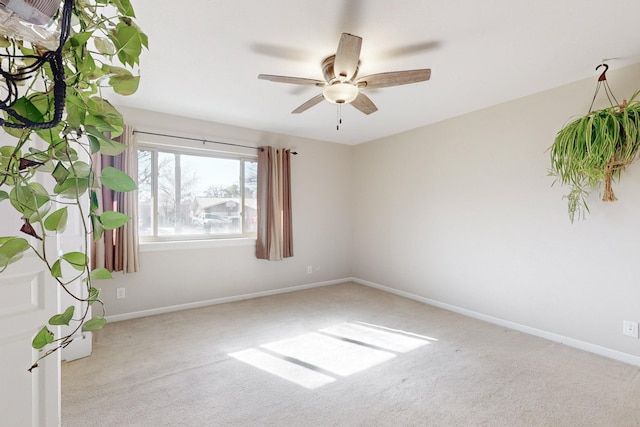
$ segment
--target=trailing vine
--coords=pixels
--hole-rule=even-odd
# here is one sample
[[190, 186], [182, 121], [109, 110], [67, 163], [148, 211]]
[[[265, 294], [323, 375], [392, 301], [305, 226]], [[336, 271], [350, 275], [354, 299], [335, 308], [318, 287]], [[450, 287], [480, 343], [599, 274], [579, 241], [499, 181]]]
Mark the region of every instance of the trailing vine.
[[[106, 230], [113, 230], [125, 224], [130, 218], [118, 212], [99, 209], [98, 192], [101, 185], [116, 191], [131, 191], [137, 189], [133, 178], [110, 166], [99, 172], [93, 170], [92, 155], [118, 155], [127, 147], [113, 139], [123, 133], [124, 124], [122, 116], [103, 95], [105, 88], [120, 95], [129, 95], [137, 91], [140, 76], [136, 74], [142, 49], [148, 47], [148, 38], [135, 23], [135, 12], [129, 0], [73, 0], [70, 34], [61, 51], [66, 85], [64, 111], [58, 124], [48, 129], [22, 129], [4, 126], [4, 132], [15, 139], [15, 144], [0, 146], [0, 203], [11, 205], [20, 215], [15, 235], [0, 237], [0, 274], [30, 251], [39, 258], [59, 286], [75, 300], [84, 303], [82, 313], [76, 313], [74, 305], [53, 316], [33, 338], [32, 346], [40, 352], [30, 369], [37, 367], [40, 360], [67, 346], [79, 332], [100, 330], [105, 324], [104, 308], [94, 281], [112, 278], [108, 270], [101, 268], [91, 270], [88, 245], [84, 245], [84, 250], [57, 254], [48, 249], [47, 240], [65, 231], [70, 209], [76, 209], [86, 236], [97, 241]], [[36, 124], [54, 120], [54, 66], [45, 61], [31, 81], [20, 81], [20, 95], [12, 108], [21, 116]], [[2, 69], [17, 75], [48, 51], [41, 46], [8, 36], [0, 36], [0, 49], [4, 49]], [[73, 294], [68, 285], [82, 280], [84, 290], [81, 295]], [[70, 332], [58, 337], [51, 331], [62, 325], [70, 326]], [[96, 305], [102, 306], [102, 312], [90, 318], [89, 314]], [[4, 118], [8, 123], [15, 119], [5, 112]], [[50, 188], [41, 183], [51, 182]]]

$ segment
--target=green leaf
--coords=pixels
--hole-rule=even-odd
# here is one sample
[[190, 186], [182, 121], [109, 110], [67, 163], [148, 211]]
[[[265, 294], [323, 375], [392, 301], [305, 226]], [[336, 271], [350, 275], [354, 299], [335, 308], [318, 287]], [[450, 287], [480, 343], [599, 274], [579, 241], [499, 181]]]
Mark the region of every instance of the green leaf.
[[118, 59], [124, 64], [134, 66], [138, 63], [142, 48], [142, 43], [139, 30], [134, 26], [123, 23], [119, 23], [115, 29], [114, 39], [113, 40], [118, 50]]
[[85, 253], [79, 252], [71, 252], [63, 254], [62, 258], [66, 261], [75, 269], [80, 271], [84, 270], [87, 265], [89, 260]]
[[16, 210], [24, 215], [22, 216], [28, 219], [33, 223], [44, 217], [50, 208], [50, 196], [44, 187], [40, 184], [36, 182], [31, 182], [26, 185], [18, 185], [11, 190], [10, 197], [11, 203]]
[[90, 210], [92, 213], [98, 210], [99, 206], [98, 197], [97, 198], [97, 193], [95, 190], [91, 190], [90, 195]]
[[115, 92], [121, 95], [126, 96], [133, 94], [138, 90], [140, 78], [139, 76], [114, 76], [109, 79], [109, 83], [112, 87]]
[[136, 190], [137, 186], [131, 177], [130, 177], [125, 173], [115, 168], [111, 167], [107, 167], [102, 170], [101, 181], [103, 185], [112, 190], [122, 192], [126, 192]]
[[99, 289], [92, 287], [90, 289], [90, 294], [88, 299], [89, 305], [91, 305], [97, 301], [99, 297], [100, 292]]
[[95, 46], [99, 53], [103, 55], [111, 57], [116, 54], [116, 49], [113, 43], [110, 39], [101, 37], [95, 37], [94, 42]]
[[52, 173], [51, 174], [58, 184], [61, 184], [66, 180], [70, 173], [69, 172], [62, 162], [58, 161]]
[[92, 55], [85, 51], [81, 61], [78, 65], [78, 70], [83, 76], [87, 77], [92, 75], [96, 69], [96, 65]]
[[87, 113], [87, 108], [83, 100], [72, 91], [68, 89], [67, 93], [65, 105], [67, 115], [66, 119], [70, 126], [75, 129], [79, 129], [81, 125], [84, 124]]
[[37, 333], [32, 342], [32, 347], [39, 350], [43, 348], [54, 341], [54, 334], [45, 326]]
[[92, 271], [91, 270], [90, 276], [92, 280], [104, 280], [113, 279], [113, 277], [110, 271], [105, 268], [97, 268]]
[[93, 34], [90, 32], [82, 32], [74, 34], [71, 38], [70, 36], [69, 41], [73, 47], [77, 47], [85, 45], [91, 36]]
[[91, 171], [91, 167], [88, 163], [81, 161], [73, 162], [70, 168], [71, 176], [77, 178], [87, 178], [91, 175], [92, 169]]
[[48, 323], [53, 326], [67, 325], [68, 326], [73, 316], [75, 310], [75, 306], [70, 306], [61, 314], [56, 314], [50, 318]]
[[29, 243], [26, 239], [14, 237], [7, 237], [0, 240], [0, 270], [6, 268], [9, 264], [19, 260], [30, 247]]
[[14, 110], [23, 117], [37, 123], [41, 123], [45, 121], [43, 116], [39, 109], [28, 99], [26, 97], [22, 97], [17, 100], [13, 107]]
[[114, 156], [126, 151], [127, 147], [125, 144], [105, 138], [104, 140], [100, 140], [100, 153], [107, 155]]
[[60, 184], [54, 185], [54, 193], [59, 195], [65, 198], [71, 199], [75, 199], [79, 196], [85, 193], [89, 187], [89, 178], [76, 178], [70, 177]]
[[100, 150], [100, 143], [96, 137], [92, 135], [88, 135], [88, 137], [90, 144], [90, 153], [93, 154], [98, 153]]
[[9, 194], [6, 191], [0, 190], [0, 202], [4, 200], [9, 198]]
[[93, 114], [89, 114], [85, 119], [85, 125], [93, 127], [102, 132], [110, 132], [115, 130], [116, 128], [109, 123], [102, 117], [98, 115]]
[[103, 318], [103, 317], [97, 316], [89, 320], [83, 324], [82, 329], [83, 332], [100, 330], [104, 327], [106, 323], [106, 319]]
[[113, 4], [115, 4], [121, 14], [126, 16], [129, 17], [135, 17], [135, 14], [132, 6], [129, 0], [112, 0]]
[[90, 214], [90, 218], [92, 226], [93, 237], [93, 241], [96, 242], [102, 237], [105, 230], [105, 229], [100, 220], [100, 217], [94, 214]]
[[58, 258], [53, 264], [50, 271], [51, 271], [51, 275], [56, 278], [61, 278], [62, 276], [62, 271], [61, 262]]
[[[100, 131], [94, 127], [90, 126], [86, 126], [85, 129], [90, 135], [89, 138], [92, 145], [90, 150], [94, 153], [99, 151], [94, 151], [94, 144], [97, 142], [99, 145], [99, 150], [101, 154], [110, 155], [112, 156], [117, 155], [123, 152], [127, 149], [127, 146], [118, 142], [112, 140], [107, 137]], [[96, 142], [91, 141], [91, 137], [95, 138]]]
[[45, 219], [44, 224], [45, 229], [51, 231], [55, 231], [59, 233], [62, 233], [66, 227], [68, 216], [68, 207], [64, 207], [52, 213]]
[[127, 223], [131, 219], [129, 216], [119, 212], [111, 211], [104, 211], [100, 216], [100, 221], [105, 230], [112, 230], [117, 228]]

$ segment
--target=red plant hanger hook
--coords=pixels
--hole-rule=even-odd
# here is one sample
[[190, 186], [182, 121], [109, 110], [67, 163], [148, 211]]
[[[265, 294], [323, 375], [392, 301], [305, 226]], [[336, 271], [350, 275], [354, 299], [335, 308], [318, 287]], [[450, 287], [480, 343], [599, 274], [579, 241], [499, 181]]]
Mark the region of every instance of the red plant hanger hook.
[[601, 67], [605, 67], [604, 71], [601, 74], [598, 79], [599, 82], [604, 81], [606, 81], [606, 73], [609, 67], [607, 64], [603, 63], [596, 67], [596, 71], [597, 70]]

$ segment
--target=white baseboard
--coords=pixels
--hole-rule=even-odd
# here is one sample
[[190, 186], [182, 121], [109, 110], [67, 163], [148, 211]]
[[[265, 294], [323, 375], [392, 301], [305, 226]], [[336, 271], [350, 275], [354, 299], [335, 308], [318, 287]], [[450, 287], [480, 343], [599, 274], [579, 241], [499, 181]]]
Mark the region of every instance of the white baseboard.
[[484, 321], [559, 343], [616, 360], [636, 366], [640, 366], [640, 357], [579, 340], [509, 321], [431, 299], [423, 297], [365, 280], [350, 277], [350, 281], [414, 300], [463, 315], [472, 318]]
[[122, 314], [118, 315], [106, 316], [107, 322], [114, 322], [128, 320], [161, 314], [190, 309], [250, 299], [286, 293], [308, 289], [326, 286], [344, 283], [352, 280], [348, 278], [344, 279], [334, 280], [301, 285], [266, 291], [213, 299], [163, 307]]

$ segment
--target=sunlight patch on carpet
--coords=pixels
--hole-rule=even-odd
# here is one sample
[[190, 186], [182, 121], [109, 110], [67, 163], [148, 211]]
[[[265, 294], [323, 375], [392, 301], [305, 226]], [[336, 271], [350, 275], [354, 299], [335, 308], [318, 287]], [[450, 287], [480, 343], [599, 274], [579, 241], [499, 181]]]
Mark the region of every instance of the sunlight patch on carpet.
[[429, 344], [436, 339], [406, 332], [360, 322], [346, 322], [313, 332], [261, 345], [256, 349], [249, 349], [229, 354], [229, 356], [299, 385], [309, 389], [319, 388], [339, 379], [362, 371]]
[[317, 333], [313, 332], [288, 339], [263, 345], [261, 347], [284, 356], [295, 359], [340, 376], [347, 376], [364, 370], [393, 358], [395, 354], [344, 341]]
[[229, 354], [230, 356], [255, 367], [309, 389], [315, 389], [335, 381], [336, 379], [313, 370], [271, 355], [255, 349], [248, 349], [246, 350]]
[[321, 332], [367, 344], [395, 352], [404, 353], [414, 350], [429, 343], [426, 337], [420, 338], [411, 337], [400, 333], [377, 329], [357, 323], [347, 322], [323, 329], [322, 328]]

